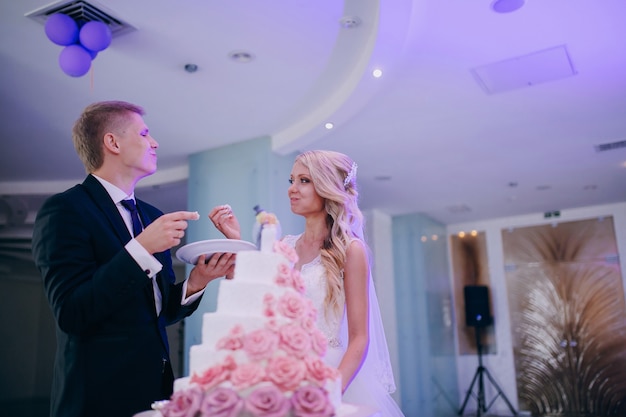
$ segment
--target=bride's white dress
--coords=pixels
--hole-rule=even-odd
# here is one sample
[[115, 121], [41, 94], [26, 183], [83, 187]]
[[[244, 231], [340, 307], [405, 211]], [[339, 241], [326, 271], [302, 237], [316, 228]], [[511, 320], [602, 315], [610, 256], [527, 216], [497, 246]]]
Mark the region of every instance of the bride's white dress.
[[[370, 278], [370, 344], [367, 356], [361, 368], [350, 384], [343, 396], [343, 402], [359, 405], [365, 405], [380, 411], [382, 417], [405, 417], [394, 400], [389, 394], [395, 390], [395, 386], [383, 330], [373, 286]], [[311, 262], [302, 266], [301, 273], [306, 289], [306, 296], [311, 299], [318, 312], [317, 325], [326, 336], [329, 342], [329, 347], [324, 361], [334, 367], [338, 366], [347, 346], [347, 322], [344, 307], [340, 315], [324, 311], [324, 302], [327, 290], [324, 269], [319, 256]], [[300, 235], [286, 235], [282, 240], [294, 248]]]

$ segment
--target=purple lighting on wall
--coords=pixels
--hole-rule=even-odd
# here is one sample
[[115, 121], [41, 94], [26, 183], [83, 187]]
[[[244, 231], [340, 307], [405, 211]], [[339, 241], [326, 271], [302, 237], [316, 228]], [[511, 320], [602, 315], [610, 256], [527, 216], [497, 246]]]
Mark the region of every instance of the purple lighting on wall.
[[493, 10], [499, 13], [507, 13], [512, 12], [517, 10], [523, 6], [526, 0], [495, 0], [491, 6]]

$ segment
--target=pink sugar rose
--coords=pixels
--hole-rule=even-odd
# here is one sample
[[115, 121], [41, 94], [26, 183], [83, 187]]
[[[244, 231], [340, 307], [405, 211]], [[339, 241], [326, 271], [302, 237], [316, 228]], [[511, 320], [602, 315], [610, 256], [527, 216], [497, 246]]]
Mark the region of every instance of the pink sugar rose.
[[274, 318], [271, 318], [267, 320], [265, 327], [269, 330], [273, 332], [277, 333], [280, 326], [279, 325], [278, 321]]
[[280, 339], [280, 347], [286, 352], [299, 358], [303, 358], [311, 348], [312, 344], [311, 337], [307, 331], [302, 328], [299, 324], [289, 324], [281, 327], [279, 331]]
[[308, 298], [307, 297], [308, 309], [308, 316], [314, 320], [317, 320], [317, 310], [314, 305], [312, 300]]
[[244, 333], [242, 325], [235, 325], [230, 331], [228, 335], [225, 336], [218, 341], [216, 345], [217, 349], [234, 350], [238, 350], [242, 348], [242, 337]]
[[251, 392], [245, 402], [245, 408], [255, 417], [285, 417], [291, 408], [290, 402], [278, 388], [271, 385], [260, 387]]
[[279, 356], [271, 359], [270, 360], [266, 368], [267, 379], [275, 384], [279, 388], [284, 391], [292, 390], [295, 389], [306, 376], [306, 364], [300, 359], [290, 356]]
[[306, 291], [304, 280], [302, 279], [301, 272], [297, 270], [293, 270], [291, 276], [292, 285], [295, 290], [302, 294], [304, 294]]
[[293, 281], [292, 270], [287, 264], [282, 263], [279, 264], [277, 274], [275, 279], [275, 283], [280, 286], [287, 287], [293, 287]]
[[266, 293], [263, 298], [263, 303], [266, 304], [273, 304], [275, 301], [275, 297], [274, 295], [270, 293]]
[[317, 329], [316, 324], [314, 319], [308, 316], [301, 318], [300, 323], [301, 327], [310, 334], [314, 332], [313, 331]]
[[308, 304], [304, 300], [301, 295], [295, 293], [291, 291], [287, 291], [279, 298], [278, 303], [278, 311], [284, 316], [289, 318], [294, 319], [305, 316], [308, 311], [307, 308]]
[[219, 387], [206, 394], [201, 404], [199, 409], [201, 417], [237, 417], [244, 407], [244, 401], [240, 398], [236, 392], [228, 388]]
[[278, 335], [270, 330], [266, 329], [258, 329], [247, 334], [243, 340], [243, 349], [252, 361], [256, 361], [268, 358], [272, 356], [273, 352], [277, 349], [279, 341]]
[[274, 252], [281, 254], [290, 262], [294, 264], [298, 261], [298, 256], [294, 248], [285, 242], [278, 240], [274, 242], [273, 248]]
[[238, 389], [243, 389], [254, 385], [264, 380], [265, 376], [265, 371], [263, 367], [255, 363], [246, 363], [238, 366], [231, 374], [230, 382]]
[[174, 392], [169, 402], [164, 407], [161, 412], [164, 417], [194, 417], [199, 409], [204, 395], [202, 389], [198, 386], [187, 389]]
[[276, 301], [274, 296], [271, 294], [265, 294], [264, 298], [263, 299], [264, 311], [264, 315], [267, 317], [273, 317], [276, 315], [275, 310]]
[[305, 358], [305, 362], [308, 372], [308, 380], [323, 385], [327, 379], [336, 377], [338, 373], [337, 369], [331, 368], [325, 364], [321, 358], [314, 356], [310, 356]]
[[227, 350], [231, 350], [233, 351], [241, 349], [243, 345], [242, 341], [240, 337], [234, 337], [227, 335], [218, 341], [216, 345], [217, 349]]
[[200, 374], [195, 374], [192, 376], [190, 382], [198, 384], [207, 390], [228, 379], [232, 370], [235, 369], [236, 365], [232, 357], [228, 356], [221, 365], [219, 364], [209, 368]]
[[305, 385], [295, 391], [291, 398], [291, 403], [293, 407], [293, 412], [296, 417], [332, 417], [335, 413], [334, 408], [330, 402], [327, 392], [323, 388], [313, 385]]
[[315, 328], [311, 334], [311, 344], [313, 351], [317, 354], [321, 356], [325, 356], [328, 346], [328, 341], [325, 335], [319, 329]]

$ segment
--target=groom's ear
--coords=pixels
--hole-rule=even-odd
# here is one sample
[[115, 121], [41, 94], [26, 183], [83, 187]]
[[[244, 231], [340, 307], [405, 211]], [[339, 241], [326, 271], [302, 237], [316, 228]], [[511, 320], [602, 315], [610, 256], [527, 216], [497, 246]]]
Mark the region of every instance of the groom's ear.
[[112, 133], [106, 133], [103, 137], [103, 144], [104, 148], [110, 152], [115, 154], [119, 154], [121, 150], [116, 136]]

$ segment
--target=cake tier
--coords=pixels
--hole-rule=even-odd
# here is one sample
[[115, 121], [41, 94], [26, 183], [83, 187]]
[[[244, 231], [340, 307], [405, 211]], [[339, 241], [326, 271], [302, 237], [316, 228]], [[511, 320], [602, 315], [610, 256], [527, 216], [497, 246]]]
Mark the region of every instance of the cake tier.
[[276, 253], [271, 253], [256, 251], [239, 251], [237, 257], [233, 281], [262, 283], [273, 284], [275, 280], [278, 270], [280, 264], [288, 264], [286, 259], [283, 255]]
[[[236, 314], [206, 313], [203, 315], [202, 334], [202, 344], [215, 349], [218, 341], [229, 334], [235, 326], [239, 326], [246, 333], [266, 327], [267, 319], [257, 314]], [[277, 317], [275, 322], [279, 325], [285, 324], [287, 320], [281, 317]]]
[[[275, 284], [248, 282], [236, 278], [232, 280], [222, 280], [219, 284], [219, 288], [216, 312], [226, 314], [253, 315], [262, 316], [264, 309], [264, 296], [271, 295], [277, 299], [288, 291], [296, 291], [288, 287], [282, 287]], [[210, 330], [212, 333], [216, 330]]]
[[[341, 382], [341, 378], [340, 376], [335, 379], [328, 379], [324, 385], [324, 389], [328, 392], [329, 400], [335, 410], [339, 410], [342, 405]], [[185, 377], [174, 380], [174, 392], [190, 388], [191, 384], [191, 377]], [[271, 383], [263, 382], [251, 388], [239, 391], [239, 394], [244, 397], [250, 393], [253, 389], [265, 384], [266, 385]], [[232, 384], [229, 382], [224, 382], [219, 385], [225, 387], [232, 388]], [[284, 395], [289, 398], [292, 393], [288, 392]]]
[[248, 361], [243, 351], [235, 351], [221, 350], [217, 351], [216, 349], [206, 345], [195, 345], [190, 348], [189, 359], [189, 375], [200, 374], [207, 369], [224, 362], [225, 358], [229, 356], [233, 357], [237, 363], [246, 363]]

